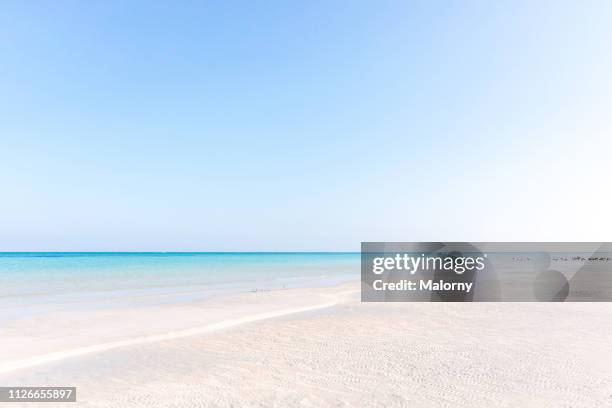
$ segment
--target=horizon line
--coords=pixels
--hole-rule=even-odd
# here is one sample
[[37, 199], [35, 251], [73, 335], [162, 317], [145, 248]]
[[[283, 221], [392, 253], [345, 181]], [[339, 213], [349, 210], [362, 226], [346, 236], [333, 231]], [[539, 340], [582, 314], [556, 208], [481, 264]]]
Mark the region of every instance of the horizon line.
[[76, 254], [323, 254], [327, 253], [332, 254], [344, 253], [345, 254], [359, 254], [361, 251], [319, 251], [315, 250], [311, 251], [300, 251], [284, 250], [282, 251], [0, 251], [0, 254], [27, 254], [31, 253]]

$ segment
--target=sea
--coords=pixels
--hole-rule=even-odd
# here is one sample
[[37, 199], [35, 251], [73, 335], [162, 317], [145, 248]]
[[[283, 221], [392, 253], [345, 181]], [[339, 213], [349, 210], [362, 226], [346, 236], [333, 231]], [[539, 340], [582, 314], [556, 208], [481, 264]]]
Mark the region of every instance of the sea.
[[166, 252], [146, 253], [38, 252], [0, 253], [0, 317], [9, 317], [59, 309], [146, 305], [205, 299], [209, 297], [233, 293], [278, 290], [305, 287], [320, 287], [337, 285], [346, 282], [359, 280], [360, 268], [360, 253], [298, 252], [219, 252], [176, 253]]

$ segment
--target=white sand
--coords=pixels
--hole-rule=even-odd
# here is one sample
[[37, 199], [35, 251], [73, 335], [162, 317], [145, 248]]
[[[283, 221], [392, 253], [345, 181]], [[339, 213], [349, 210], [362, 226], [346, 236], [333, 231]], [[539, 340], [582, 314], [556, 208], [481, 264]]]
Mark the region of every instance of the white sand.
[[[205, 302], [121, 310], [63, 312], [62, 323], [55, 325], [40, 317], [38, 329], [29, 318], [3, 328], [0, 385], [49, 385], [78, 386], [78, 403], [64, 406], [94, 407], [307, 406], [408, 407], [612, 407], [612, 304], [606, 303], [514, 303], [439, 304], [434, 303], [364, 304], [358, 302], [357, 284], [338, 288], [293, 290], [245, 294]], [[13, 403], [9, 406], [40, 406]]]

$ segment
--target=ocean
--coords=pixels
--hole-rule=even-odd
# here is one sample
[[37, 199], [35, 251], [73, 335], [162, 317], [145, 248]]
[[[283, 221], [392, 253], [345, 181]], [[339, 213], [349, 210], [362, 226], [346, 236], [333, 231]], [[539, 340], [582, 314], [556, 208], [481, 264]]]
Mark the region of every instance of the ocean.
[[252, 252], [228, 253], [109, 253], [37, 252], [33, 253], [0, 253], [0, 315], [4, 317], [75, 307], [86, 308], [148, 304], [158, 304], [201, 299], [212, 296], [238, 292], [272, 290], [319, 286], [328, 286], [359, 279], [359, 253], [256, 253]]

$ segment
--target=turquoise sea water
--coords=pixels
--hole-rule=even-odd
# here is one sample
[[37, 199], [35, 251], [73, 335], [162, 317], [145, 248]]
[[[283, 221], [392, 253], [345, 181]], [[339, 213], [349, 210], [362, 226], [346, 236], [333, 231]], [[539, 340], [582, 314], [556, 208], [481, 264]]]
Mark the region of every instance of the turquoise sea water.
[[85, 305], [99, 301], [120, 303], [124, 299], [153, 303], [202, 298], [220, 293], [331, 285], [359, 279], [359, 253], [0, 253], [0, 310], [10, 308], [74, 304]]

